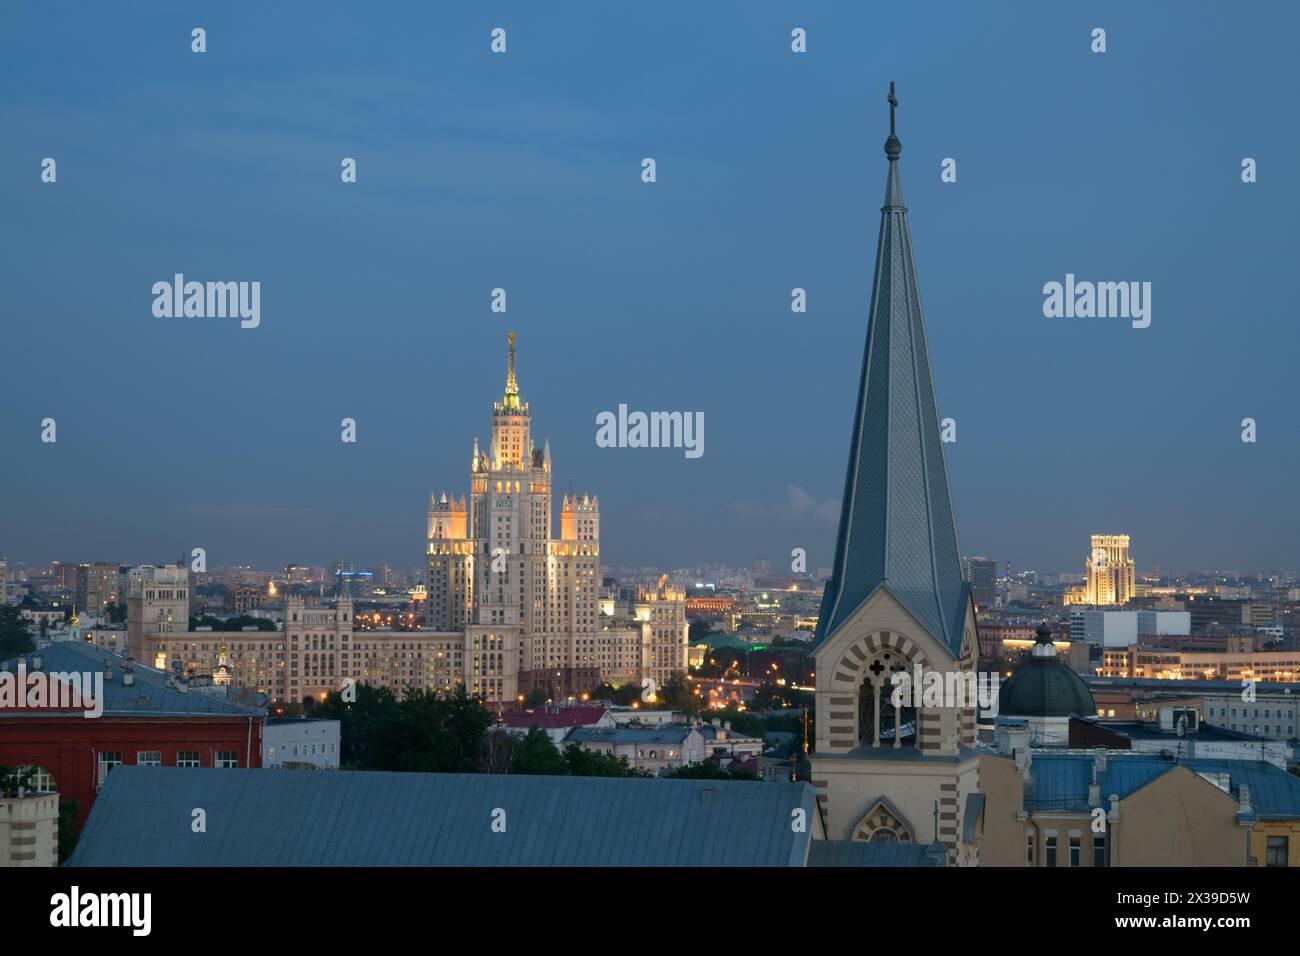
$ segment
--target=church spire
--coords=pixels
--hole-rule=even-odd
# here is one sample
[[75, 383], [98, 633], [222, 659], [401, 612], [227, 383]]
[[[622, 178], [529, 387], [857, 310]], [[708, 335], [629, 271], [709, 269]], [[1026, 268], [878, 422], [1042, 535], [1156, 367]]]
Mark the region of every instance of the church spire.
[[962, 576], [918, 286], [898, 168], [902, 145], [896, 134], [895, 115], [898, 103], [890, 82], [890, 134], [884, 146], [889, 163], [866, 338], [833, 571], [822, 601], [817, 638], [819, 642], [845, 622], [878, 588], [884, 585], [933, 636], [958, 656], [969, 595]]
[[508, 370], [503, 403], [506, 409], [519, 409], [518, 388], [515, 369], [515, 346], [516, 336], [514, 331], [509, 331], [508, 336]]

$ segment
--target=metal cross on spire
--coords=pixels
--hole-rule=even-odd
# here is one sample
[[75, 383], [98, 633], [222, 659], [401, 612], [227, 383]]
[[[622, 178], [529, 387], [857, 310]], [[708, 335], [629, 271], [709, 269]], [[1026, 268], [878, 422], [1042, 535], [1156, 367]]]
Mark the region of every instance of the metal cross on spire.
[[894, 81], [890, 81], [888, 100], [890, 107], [890, 133], [891, 137], [895, 135], [895, 111], [898, 105], [898, 102], [895, 96], [895, 86]]

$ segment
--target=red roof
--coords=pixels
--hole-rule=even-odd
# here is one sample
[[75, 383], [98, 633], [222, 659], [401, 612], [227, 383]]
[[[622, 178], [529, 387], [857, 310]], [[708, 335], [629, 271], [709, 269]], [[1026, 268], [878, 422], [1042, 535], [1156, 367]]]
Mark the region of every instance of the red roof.
[[508, 711], [503, 714], [504, 725], [509, 728], [528, 729], [536, 726], [546, 729], [555, 729], [594, 725], [604, 717], [607, 712], [606, 708], [601, 706], [575, 706], [535, 710], [520, 710]]

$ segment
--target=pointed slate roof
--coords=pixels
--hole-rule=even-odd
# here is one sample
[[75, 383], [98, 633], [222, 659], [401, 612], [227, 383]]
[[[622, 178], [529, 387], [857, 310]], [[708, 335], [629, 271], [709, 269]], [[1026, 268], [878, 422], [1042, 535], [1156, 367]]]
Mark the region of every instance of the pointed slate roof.
[[901, 144], [893, 132], [893, 92], [891, 83], [891, 134], [884, 147], [889, 163], [868, 326], [833, 572], [824, 593], [816, 641], [820, 644], [881, 586], [886, 587], [929, 632], [958, 655], [970, 589], [963, 581], [916, 274], [898, 168]]

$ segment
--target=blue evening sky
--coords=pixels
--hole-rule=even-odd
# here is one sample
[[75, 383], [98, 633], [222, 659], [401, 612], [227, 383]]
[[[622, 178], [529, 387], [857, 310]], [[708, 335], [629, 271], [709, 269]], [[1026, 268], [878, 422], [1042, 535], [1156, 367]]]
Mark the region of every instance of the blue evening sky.
[[[212, 564], [348, 561], [419, 566], [429, 492], [466, 493], [472, 439], [486, 440], [504, 377], [506, 329], [518, 330], [520, 389], [533, 406], [535, 439], [550, 436], [558, 484], [600, 493], [604, 562], [671, 567], [781, 557], [803, 546], [812, 569], [832, 563], [886, 169], [887, 81], [897, 80], [903, 175], [941, 413], [958, 421], [948, 460], [962, 550], [1041, 569], [1081, 570], [1090, 532], [1130, 532], [1139, 567], [1297, 567], [1296, 221], [1300, 213], [1295, 4], [532, 3], [6, 4], [0, 10], [0, 450], [0, 551], [12, 559], [162, 561], [203, 545]], [[191, 279], [261, 281], [261, 328], [244, 331], [235, 320], [154, 318], [150, 286], [179, 272]], [[1044, 318], [1042, 285], [1070, 272], [1082, 279], [1153, 282], [1152, 322]], [[595, 415], [618, 407], [704, 412], [706, 453], [596, 447]], [[489, 312], [490, 289], [508, 289], [508, 314]], [[340, 183], [342, 157], [358, 159], [359, 183]], [[808, 289], [808, 314], [791, 314], [790, 289]], [[358, 420], [358, 444], [339, 441], [341, 418]], [[489, 53], [489, 31], [506, 28], [508, 53]], [[207, 28], [208, 53], [190, 53], [192, 27]], [[789, 51], [794, 26], [808, 29], [808, 54]], [[57, 419], [57, 444], [40, 443], [42, 418]], [[1241, 183], [1242, 158], [1257, 159], [1259, 182]], [[40, 182], [42, 158], [57, 159], [57, 184]], [[958, 160], [957, 183], [939, 182], [944, 157]], [[1107, 29], [1107, 53], [1089, 52], [1095, 26]], [[1258, 420], [1258, 443], [1239, 440], [1246, 416]], [[640, 182], [645, 156], [657, 160], [658, 183]]]

